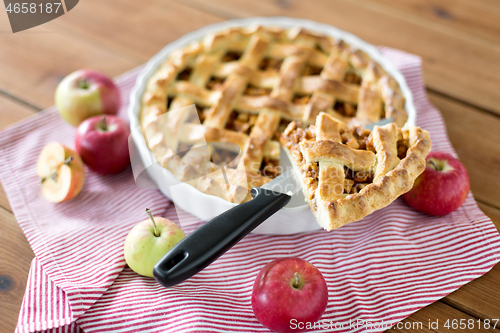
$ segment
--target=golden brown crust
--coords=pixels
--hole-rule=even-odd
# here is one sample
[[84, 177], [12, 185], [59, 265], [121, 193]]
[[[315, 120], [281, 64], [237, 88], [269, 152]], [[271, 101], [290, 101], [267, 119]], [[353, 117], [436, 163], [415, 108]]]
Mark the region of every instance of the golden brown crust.
[[[338, 137], [330, 134], [330, 139], [326, 138], [321, 132], [325, 130], [340, 130], [341, 124], [331, 125], [337, 121], [323, 112], [318, 117], [315, 127], [310, 127], [316, 131], [316, 136], [304, 134], [304, 130], [298, 128], [296, 123], [291, 123], [282, 135], [280, 140], [292, 162], [296, 171], [303, 182], [303, 188], [304, 194], [319, 224], [326, 230], [331, 230], [352, 222], [359, 220], [371, 213], [388, 205], [398, 197], [411, 189], [414, 181], [425, 169], [427, 155], [430, 150], [431, 144], [429, 135], [426, 131], [416, 127], [412, 127], [404, 133], [393, 124], [375, 128], [368, 138], [368, 142], [373, 145], [376, 154], [366, 150], [359, 150], [353, 149], [338, 141]], [[354, 181], [344, 178], [344, 165], [351, 170], [360, 169], [367, 170], [371, 168], [373, 175], [373, 182], [364, 183], [360, 191], [352, 194], [343, 194], [346, 184], [352, 185], [358, 179], [355, 175]], [[398, 144], [405, 145], [407, 141], [406, 156], [400, 160], [398, 156]], [[318, 161], [319, 171], [313, 174], [309, 172], [312, 162], [315, 166]], [[353, 152], [364, 156], [361, 160], [357, 160]], [[365, 176], [364, 181], [367, 182], [370, 176]]]
[[328, 214], [325, 216], [318, 217], [318, 222], [327, 230], [331, 230], [351, 222], [359, 220], [375, 211], [385, 207], [397, 198], [411, 189], [416, 178], [425, 170], [426, 162], [426, 156], [430, 150], [431, 144], [430, 138], [428, 132], [416, 127], [410, 128], [410, 139], [413, 143], [408, 150], [407, 156], [398, 163], [395, 168], [380, 178], [375, 182], [365, 187], [358, 193], [350, 195], [340, 200], [328, 202], [325, 210]]
[[261, 112], [258, 117], [255, 126], [250, 135], [246, 143], [240, 160], [238, 164], [238, 170], [249, 170], [257, 173], [260, 169], [266, 143], [269, 141], [276, 130], [279, 120], [279, 116], [266, 112]]
[[[257, 173], [265, 161], [279, 159], [278, 143], [272, 139], [279, 128], [283, 128], [282, 120], [312, 123], [321, 112], [325, 112], [337, 119], [346, 123], [366, 124], [384, 116], [393, 117], [397, 126], [403, 126], [407, 118], [404, 108], [404, 100], [397, 82], [392, 78], [364, 52], [352, 48], [344, 42], [300, 28], [287, 30], [276, 27], [253, 26], [244, 28], [236, 27], [209, 34], [200, 41], [174, 51], [149, 79], [142, 100], [140, 120], [148, 145], [157, 159], [162, 160], [177, 150], [179, 144], [204, 141], [229, 142], [237, 144], [242, 152], [237, 169]], [[156, 119], [168, 111], [184, 107], [194, 104], [200, 109], [201, 125], [192, 126], [190, 133], [187, 127], [170, 129], [165, 135], [165, 127], [157, 123]], [[231, 195], [222, 194], [224, 186], [215, 183], [221, 179], [213, 176], [196, 185], [200, 190], [231, 200], [242, 197], [230, 189]], [[257, 120], [246, 126], [247, 133], [227, 127], [234, 117], [234, 112], [258, 115]], [[183, 158], [171, 158], [166, 164], [174, 174], [193, 173], [193, 166], [184, 165]], [[245, 93], [250, 86], [269, 92], [263, 95], [253, 95]], [[338, 103], [348, 103], [349, 112], [343, 113], [335, 108]], [[266, 62], [276, 64], [264, 70], [258, 66]], [[324, 164], [323, 173], [339, 167]], [[241, 55], [231, 59], [230, 53]], [[354, 112], [358, 104], [357, 116], [352, 117]], [[355, 147], [356, 143], [352, 141], [348, 146]], [[236, 178], [242, 173], [231, 173]], [[178, 165], [180, 172], [172, 170]]]
[[376, 151], [376, 158], [377, 158], [374, 175], [374, 182], [377, 182], [379, 178], [386, 174], [388, 171], [393, 170], [400, 161], [398, 157], [397, 143], [398, 139], [398, 132], [395, 124], [393, 123], [380, 127], [376, 126], [372, 132], [373, 145]]
[[374, 164], [376, 155], [369, 151], [366, 151], [353, 149], [341, 143], [328, 140], [319, 140], [317, 141], [305, 141], [300, 143], [301, 152], [308, 163], [315, 162], [331, 162], [340, 163], [347, 166], [352, 170], [356, 171], [369, 170]]

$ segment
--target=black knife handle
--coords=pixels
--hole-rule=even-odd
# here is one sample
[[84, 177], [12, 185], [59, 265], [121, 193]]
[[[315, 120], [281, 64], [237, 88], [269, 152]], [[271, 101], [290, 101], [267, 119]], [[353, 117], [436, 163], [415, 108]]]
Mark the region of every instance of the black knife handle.
[[253, 199], [245, 203], [238, 205], [207, 222], [178, 243], [155, 265], [153, 273], [157, 281], [165, 287], [171, 287], [189, 278], [203, 269], [227, 251], [245, 236], [276, 212], [286, 205], [290, 200], [292, 196], [260, 188], [252, 188], [251, 193]]

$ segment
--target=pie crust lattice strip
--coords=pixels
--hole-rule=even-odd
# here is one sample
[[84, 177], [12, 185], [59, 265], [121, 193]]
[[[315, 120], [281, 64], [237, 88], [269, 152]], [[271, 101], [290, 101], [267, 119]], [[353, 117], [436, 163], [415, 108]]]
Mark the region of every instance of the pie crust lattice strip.
[[[300, 28], [287, 30], [279, 27], [252, 26], [232, 28], [207, 35], [204, 39], [172, 52], [149, 80], [142, 101], [140, 120], [148, 146], [159, 161], [179, 179], [194, 179], [193, 174], [201, 176], [197, 180], [189, 182], [201, 191], [235, 203], [249, 198], [248, 188], [262, 185], [279, 174], [279, 136], [290, 121], [300, 121], [305, 125], [313, 123], [320, 112], [325, 112], [338, 120], [350, 125], [361, 125], [378, 121], [383, 118], [393, 118], [395, 123], [401, 128], [408, 118], [404, 108], [405, 100], [396, 81], [365, 53], [352, 47], [344, 42]], [[227, 171], [230, 184], [226, 184], [218, 174], [205, 175], [202, 171], [203, 166], [197, 166], [190, 155], [176, 158], [167, 158], [182, 145], [193, 145], [192, 137], [205, 136], [205, 140], [210, 142], [232, 142], [239, 146], [242, 153], [234, 168]], [[157, 118], [168, 111], [178, 109], [192, 104], [196, 106], [201, 123], [173, 129], [183, 134], [174, 147], [169, 147], [167, 136], [172, 135], [159, 125]]]
[[290, 123], [282, 135], [281, 142], [293, 163], [295, 169], [302, 182], [304, 194], [319, 224], [326, 230], [331, 230], [351, 222], [359, 220], [376, 210], [381, 209], [412, 188], [414, 180], [425, 170], [426, 158], [431, 146], [429, 134], [418, 127], [411, 127], [407, 130], [401, 130], [393, 123], [380, 127], [376, 126], [372, 132], [359, 128], [352, 130], [324, 112], [317, 117], [316, 124], [302, 130], [295, 122]]

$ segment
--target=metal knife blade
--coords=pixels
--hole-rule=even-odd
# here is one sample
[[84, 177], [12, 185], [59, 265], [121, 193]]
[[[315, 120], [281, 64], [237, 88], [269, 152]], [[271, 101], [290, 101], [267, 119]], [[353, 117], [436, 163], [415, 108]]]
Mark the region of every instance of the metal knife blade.
[[301, 183], [296, 174], [294, 170], [291, 168], [286, 171], [276, 178], [265, 184], [260, 187], [264, 189], [285, 194], [292, 196], [301, 190]]
[[394, 122], [394, 119], [392, 118], [385, 118], [387, 119], [383, 119], [377, 122], [366, 125], [363, 127], [371, 131], [373, 130], [375, 126], [383, 126], [390, 123]]

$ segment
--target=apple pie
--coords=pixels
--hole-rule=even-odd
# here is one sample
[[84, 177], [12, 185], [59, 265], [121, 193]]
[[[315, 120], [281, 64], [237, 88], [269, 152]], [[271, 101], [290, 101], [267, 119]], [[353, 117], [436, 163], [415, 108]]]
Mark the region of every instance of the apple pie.
[[[305, 126], [313, 123], [320, 112], [324, 112], [344, 124], [360, 126], [387, 118], [392, 118], [396, 126], [401, 127], [406, 123], [405, 100], [396, 80], [364, 52], [336, 39], [300, 28], [286, 29], [278, 27], [253, 26], [249, 27], [237, 27], [208, 34], [201, 40], [172, 52], [148, 80], [147, 87], [142, 99], [140, 121], [148, 146], [161, 164], [182, 180], [189, 179], [190, 183], [201, 191], [236, 203], [249, 198], [248, 189], [265, 183], [279, 174], [280, 136], [290, 122], [300, 122]], [[239, 147], [241, 154], [227, 169], [226, 174], [205, 172], [211, 165], [199, 165], [191, 154], [172, 157], [172, 151], [185, 150], [202, 137], [208, 142], [231, 142]], [[177, 127], [168, 132], [158, 124], [157, 118], [166, 112], [195, 104], [199, 120], [191, 126]], [[178, 135], [174, 147], [168, 147], [168, 136]]]
[[407, 130], [401, 130], [393, 123], [381, 127], [375, 126], [372, 132], [361, 127], [350, 128], [326, 113], [320, 113], [314, 124], [305, 129], [301, 128], [297, 122], [291, 122], [282, 134], [280, 141], [291, 160], [297, 174], [302, 181], [303, 192], [319, 224], [326, 230], [331, 230], [361, 219], [372, 212], [388, 205], [398, 197], [411, 189], [415, 180], [426, 168], [426, 157], [430, 150], [431, 144], [429, 134], [418, 127], [411, 127]]

